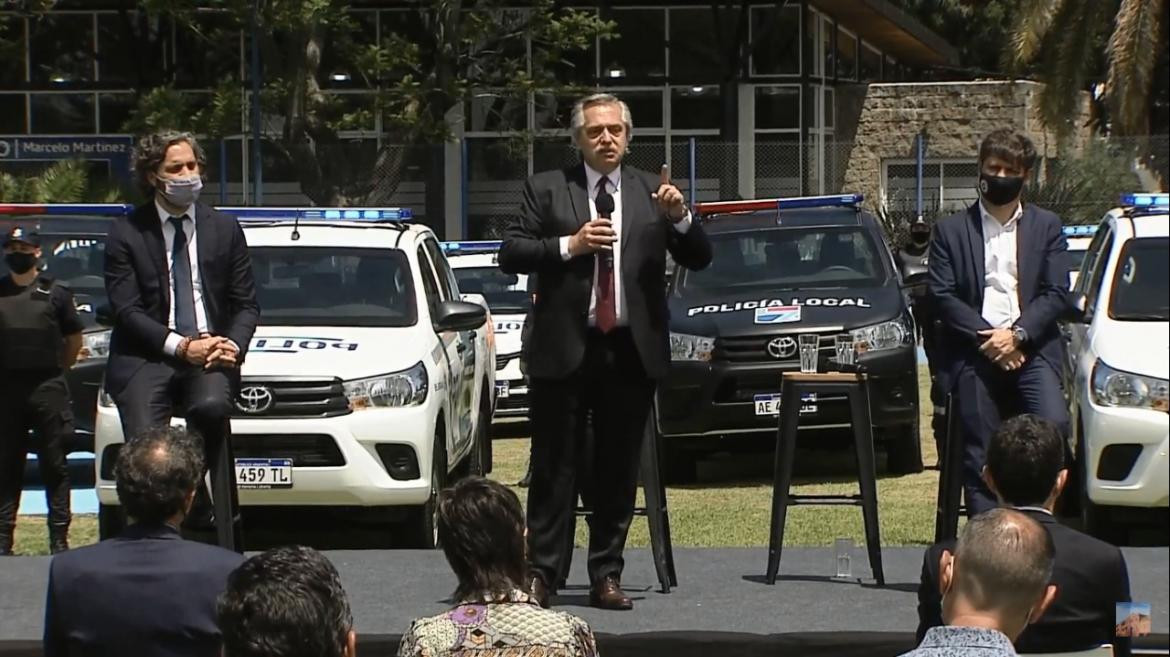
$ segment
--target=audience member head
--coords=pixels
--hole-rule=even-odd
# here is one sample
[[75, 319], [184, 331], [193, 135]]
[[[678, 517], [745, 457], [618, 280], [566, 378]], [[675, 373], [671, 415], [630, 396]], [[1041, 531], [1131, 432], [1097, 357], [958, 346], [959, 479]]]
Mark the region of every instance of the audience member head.
[[1056, 595], [1056, 586], [1050, 585], [1055, 551], [1052, 541], [1046, 529], [1034, 520], [1017, 511], [1000, 508], [983, 513], [969, 520], [959, 537], [954, 554], [944, 551], [940, 559], [940, 586], [943, 596], [943, 620], [949, 626], [976, 627], [998, 630], [1014, 641], [1028, 624], [1040, 618]]
[[161, 427], [149, 430], [129, 441], [121, 448], [115, 467], [116, 489], [118, 497], [126, 513], [134, 522], [146, 525], [169, 523], [177, 528], [190, 509], [197, 486], [203, 473], [203, 448], [199, 438], [180, 428]]
[[1067, 481], [1068, 471], [1064, 463], [1065, 449], [1060, 431], [1052, 421], [1030, 414], [1025, 414], [1010, 418], [1002, 423], [992, 437], [988, 448], [987, 461], [983, 474], [985, 482], [998, 497], [1001, 504], [1018, 507], [1039, 506], [1052, 510]]
[[526, 571], [525, 532], [524, 512], [516, 494], [500, 483], [479, 477], [473, 477], [462, 480], [440, 494], [437, 527], [439, 542], [459, 582], [455, 594], [458, 600], [489, 598], [498, 599], [515, 589], [522, 589]]
[[291, 546], [273, 549], [250, 558], [232, 572], [218, 602], [217, 622], [223, 637], [223, 657], [353, 657], [356, 653], [356, 637], [350, 608], [336, 568], [319, 552], [307, 547]]

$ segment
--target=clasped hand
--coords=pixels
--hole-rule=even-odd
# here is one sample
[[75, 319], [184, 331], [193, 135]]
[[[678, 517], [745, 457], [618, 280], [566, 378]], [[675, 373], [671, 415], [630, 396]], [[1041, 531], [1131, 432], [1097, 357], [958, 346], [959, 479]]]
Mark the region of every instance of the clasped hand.
[[1020, 349], [1019, 344], [1011, 328], [997, 328], [979, 331], [979, 335], [988, 339], [980, 345], [980, 352], [1006, 371], [1016, 370], [1024, 364], [1026, 356]]
[[226, 337], [203, 334], [198, 338], [191, 340], [184, 355], [185, 360], [194, 365], [202, 365], [206, 370], [216, 366], [232, 368], [237, 366], [239, 353], [238, 347]]

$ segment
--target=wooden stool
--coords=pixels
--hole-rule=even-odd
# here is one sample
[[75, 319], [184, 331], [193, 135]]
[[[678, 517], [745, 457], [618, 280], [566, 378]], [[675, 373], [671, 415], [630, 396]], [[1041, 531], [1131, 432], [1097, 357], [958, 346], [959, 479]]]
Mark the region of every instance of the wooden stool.
[[963, 437], [953, 394], [948, 394], [946, 402], [946, 435], [940, 445], [939, 464], [940, 474], [936, 508], [935, 542], [956, 538], [959, 516], [966, 511], [966, 506], [961, 504], [963, 476], [962, 466], [963, 454]]
[[[781, 557], [788, 505], [849, 505], [862, 507], [868, 555], [873, 574], [879, 586], [884, 585], [878, 514], [874, 449], [866, 373], [808, 373], [788, 372], [783, 374], [775, 464], [774, 484], [766, 583], [775, 585]], [[860, 491], [860, 495], [790, 495], [799, 420], [799, 410], [802, 396], [808, 393], [820, 395], [845, 394], [849, 400]]]

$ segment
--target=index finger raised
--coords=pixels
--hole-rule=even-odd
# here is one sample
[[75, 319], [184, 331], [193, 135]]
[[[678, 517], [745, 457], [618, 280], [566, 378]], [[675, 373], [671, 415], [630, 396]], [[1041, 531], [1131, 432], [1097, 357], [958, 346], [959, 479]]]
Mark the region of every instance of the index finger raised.
[[660, 175], [660, 186], [670, 184], [669, 165], [664, 163], [661, 168]]

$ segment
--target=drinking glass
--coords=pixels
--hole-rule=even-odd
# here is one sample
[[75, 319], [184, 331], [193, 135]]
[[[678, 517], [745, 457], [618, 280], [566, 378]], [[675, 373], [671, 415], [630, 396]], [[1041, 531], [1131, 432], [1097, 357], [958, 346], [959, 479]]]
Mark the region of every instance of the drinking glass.
[[807, 335], [798, 336], [800, 367], [801, 373], [813, 373], [817, 372], [820, 336], [815, 334]]
[[836, 566], [836, 572], [835, 577], [839, 579], [847, 579], [852, 577], [851, 561], [854, 544], [853, 540], [848, 538], [837, 538], [835, 542]]
[[846, 333], [836, 335], [835, 342], [835, 354], [838, 365], [851, 365], [855, 364], [855, 357], [856, 353], [853, 335]]

